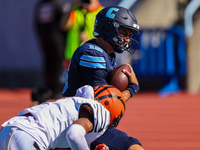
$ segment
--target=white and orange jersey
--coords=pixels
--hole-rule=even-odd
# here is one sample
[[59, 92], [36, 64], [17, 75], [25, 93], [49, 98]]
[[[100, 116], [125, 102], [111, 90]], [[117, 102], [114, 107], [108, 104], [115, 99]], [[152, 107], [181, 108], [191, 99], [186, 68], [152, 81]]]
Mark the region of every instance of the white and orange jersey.
[[[43, 103], [39, 105], [31, 107], [26, 109], [20, 113], [16, 117], [12, 118], [3, 124], [2, 127], [11, 126], [17, 126], [31, 135], [44, 147], [48, 149], [51, 147], [56, 148], [65, 148], [69, 147], [66, 137], [66, 133], [69, 127], [74, 121], [78, 119], [79, 113], [80, 108], [86, 104], [93, 115], [94, 119], [94, 124], [93, 131], [85, 135], [88, 145], [93, 141], [104, 133], [108, 127], [110, 122], [110, 114], [108, 110], [102, 105], [98, 102], [94, 100], [94, 94], [92, 86], [85, 86], [77, 90], [77, 93], [75, 97], [72, 97], [60, 99], [54, 102], [49, 102]], [[23, 116], [30, 113], [33, 116]]]

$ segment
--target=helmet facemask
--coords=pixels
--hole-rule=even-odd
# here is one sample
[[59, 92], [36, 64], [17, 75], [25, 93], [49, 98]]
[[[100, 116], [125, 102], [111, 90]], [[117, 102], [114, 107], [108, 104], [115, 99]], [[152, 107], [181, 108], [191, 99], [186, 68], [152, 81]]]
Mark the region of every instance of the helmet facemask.
[[[113, 45], [115, 51], [119, 53], [123, 53], [121, 52], [127, 51], [131, 53], [134, 53], [137, 48], [139, 44], [139, 42], [135, 40], [135, 37], [140, 33], [133, 30], [130, 30], [130, 29], [120, 25], [116, 22], [113, 22], [113, 27], [114, 25], [115, 31], [117, 36], [114, 36], [112, 39], [114, 43], [115, 44], [111, 44]], [[132, 50], [133, 43], [135, 48], [133, 49]]]
[[123, 116], [122, 112], [118, 117], [116, 117], [112, 123], [109, 125], [112, 127], [117, 127], [119, 123], [119, 122]]

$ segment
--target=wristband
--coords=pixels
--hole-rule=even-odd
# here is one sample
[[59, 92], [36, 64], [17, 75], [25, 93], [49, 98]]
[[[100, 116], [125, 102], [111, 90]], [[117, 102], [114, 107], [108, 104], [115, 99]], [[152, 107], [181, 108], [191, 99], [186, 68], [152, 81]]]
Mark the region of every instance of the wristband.
[[129, 91], [131, 95], [131, 97], [139, 91], [140, 87], [135, 83], [129, 83], [128, 87], [127, 88], [128, 92]]

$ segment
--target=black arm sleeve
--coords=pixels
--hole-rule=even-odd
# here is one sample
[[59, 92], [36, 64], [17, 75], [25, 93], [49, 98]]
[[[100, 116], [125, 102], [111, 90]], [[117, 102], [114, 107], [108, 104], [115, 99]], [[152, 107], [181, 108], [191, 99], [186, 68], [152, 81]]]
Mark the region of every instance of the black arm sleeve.
[[91, 106], [89, 105], [91, 104], [83, 103], [80, 107], [79, 114], [79, 118], [88, 118], [93, 125], [94, 127], [94, 119], [93, 110]]

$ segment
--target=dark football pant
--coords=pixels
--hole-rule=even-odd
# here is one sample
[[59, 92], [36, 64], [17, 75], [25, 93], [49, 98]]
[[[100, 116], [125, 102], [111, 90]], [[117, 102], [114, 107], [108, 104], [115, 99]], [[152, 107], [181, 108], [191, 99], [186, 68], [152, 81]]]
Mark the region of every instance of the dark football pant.
[[96, 146], [96, 145], [104, 143], [105, 144], [109, 147], [109, 150], [128, 150], [128, 149], [131, 145], [138, 144], [142, 146], [140, 142], [136, 138], [130, 137], [125, 133], [115, 128], [109, 128], [104, 134], [97, 139], [91, 143], [91, 150], [94, 150]]

